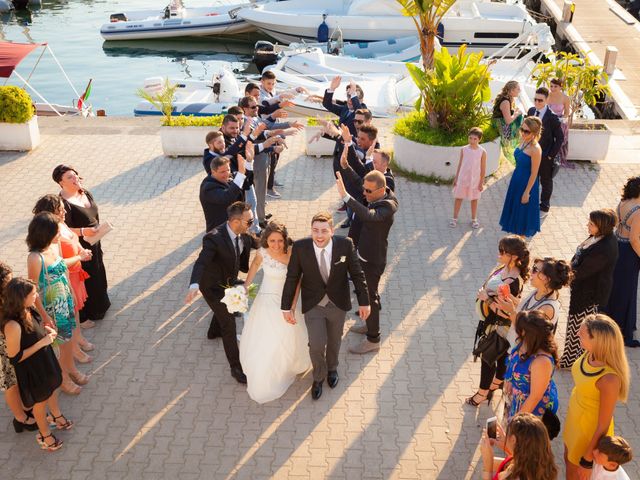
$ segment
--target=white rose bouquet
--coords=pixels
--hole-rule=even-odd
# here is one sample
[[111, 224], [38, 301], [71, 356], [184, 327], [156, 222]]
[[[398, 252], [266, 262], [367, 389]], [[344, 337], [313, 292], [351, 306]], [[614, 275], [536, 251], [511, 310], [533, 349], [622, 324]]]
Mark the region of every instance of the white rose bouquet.
[[249, 299], [255, 297], [255, 292], [256, 288], [255, 284], [251, 284], [245, 291], [244, 285], [239, 285], [231, 287], [227, 287], [225, 290], [225, 294], [221, 301], [221, 302], [225, 304], [229, 313], [246, 313], [249, 306]]

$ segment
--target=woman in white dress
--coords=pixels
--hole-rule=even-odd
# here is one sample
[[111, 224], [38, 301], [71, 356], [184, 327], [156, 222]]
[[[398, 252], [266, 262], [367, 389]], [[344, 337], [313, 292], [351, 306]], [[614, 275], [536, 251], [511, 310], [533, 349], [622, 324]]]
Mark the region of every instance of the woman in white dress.
[[[297, 375], [309, 369], [311, 365], [308, 349], [308, 334], [304, 321], [293, 325], [284, 321], [281, 310], [281, 298], [291, 252], [290, 242], [285, 225], [271, 221], [264, 230], [261, 239], [261, 245], [250, 267], [245, 284], [246, 288], [250, 285], [259, 269], [263, 269], [264, 274], [262, 283], [252, 305], [241, 336], [240, 345], [240, 359], [243, 370], [247, 377], [247, 390], [250, 397], [258, 403], [265, 403], [281, 397], [293, 382]], [[302, 318], [299, 306], [297, 318]], [[297, 303], [298, 294], [294, 300], [294, 309]]]

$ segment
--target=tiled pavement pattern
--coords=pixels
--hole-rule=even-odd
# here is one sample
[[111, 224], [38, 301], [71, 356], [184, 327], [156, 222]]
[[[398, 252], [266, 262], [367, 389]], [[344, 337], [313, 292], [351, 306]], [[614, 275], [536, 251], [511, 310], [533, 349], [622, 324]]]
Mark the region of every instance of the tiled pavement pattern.
[[[400, 206], [390, 240], [389, 262], [382, 285], [382, 347], [378, 355], [348, 355], [346, 347], [361, 339], [353, 333], [345, 333], [339, 370], [341, 379], [336, 390], [326, 388], [319, 402], [309, 399], [310, 373], [305, 374], [281, 399], [265, 405], [254, 404], [230, 375], [221, 342], [204, 338], [210, 314], [202, 298], [189, 307], [182, 303], [205, 224], [198, 200], [198, 187], [203, 175], [199, 158], [163, 158], [155, 120], [98, 119], [87, 123], [44, 120], [42, 144], [32, 154], [0, 153], [0, 177], [4, 183], [0, 195], [0, 257], [25, 274], [25, 231], [35, 199], [41, 194], [58, 191], [49, 174], [57, 163], [67, 162], [77, 167], [100, 205], [101, 216], [117, 227], [103, 242], [113, 305], [106, 319], [86, 335], [97, 345], [91, 381], [78, 398], [62, 397], [63, 412], [76, 422], [74, 429], [59, 435], [66, 441], [62, 451], [48, 454], [37, 449], [33, 433], [13, 434], [7, 408], [0, 409], [0, 478], [144, 479], [379, 478], [467, 479], [480, 477], [479, 452], [480, 427], [493, 412], [485, 405], [477, 410], [462, 404], [479, 383], [479, 367], [469, 356], [475, 327], [474, 294], [497, 257], [497, 221], [509, 177], [508, 168], [491, 180], [480, 204], [481, 230], [471, 231], [466, 204], [457, 230], [447, 227], [452, 207], [450, 188], [396, 180]], [[597, 207], [614, 206], [625, 178], [638, 171], [638, 165], [580, 165], [574, 170], [562, 170], [557, 177], [552, 211], [532, 243], [533, 254], [570, 258], [577, 244], [586, 237], [587, 212]], [[328, 159], [305, 158], [300, 134], [282, 156], [277, 177], [285, 183], [282, 200], [270, 201], [268, 208], [297, 238], [307, 235], [310, 218], [317, 210], [336, 207], [337, 199]], [[640, 351], [628, 350], [634, 376], [629, 403], [616, 409], [616, 428], [640, 453], [639, 392]], [[572, 382], [568, 372], [556, 373], [561, 398], [560, 417], [564, 416]], [[557, 461], [561, 464], [562, 446], [559, 439], [553, 443]], [[640, 460], [626, 469], [636, 479]], [[559, 332], [563, 335], [566, 315], [563, 311]], [[562, 293], [565, 311], [569, 295]], [[499, 411], [499, 395], [492, 408]], [[354, 322], [352, 313], [344, 331]]]

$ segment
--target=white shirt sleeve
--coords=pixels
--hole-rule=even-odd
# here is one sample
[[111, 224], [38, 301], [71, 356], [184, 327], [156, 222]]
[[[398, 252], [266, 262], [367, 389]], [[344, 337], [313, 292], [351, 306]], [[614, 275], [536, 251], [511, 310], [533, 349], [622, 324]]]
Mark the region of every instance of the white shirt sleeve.
[[242, 189], [243, 187], [244, 181], [246, 177], [246, 175], [241, 173], [242, 172], [237, 172], [233, 180], [233, 183], [237, 185], [238, 187]]

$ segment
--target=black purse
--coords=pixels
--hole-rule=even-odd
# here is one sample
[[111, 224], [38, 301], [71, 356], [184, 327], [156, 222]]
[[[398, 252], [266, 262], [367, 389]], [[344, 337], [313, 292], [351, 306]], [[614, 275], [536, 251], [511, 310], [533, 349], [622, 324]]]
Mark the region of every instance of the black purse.
[[487, 364], [492, 365], [502, 356], [508, 351], [510, 345], [508, 340], [498, 334], [496, 330], [492, 330], [490, 333], [482, 335], [478, 340], [473, 352], [475, 359], [479, 357]]

